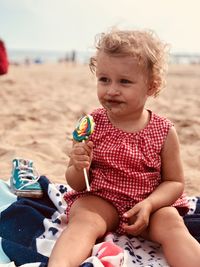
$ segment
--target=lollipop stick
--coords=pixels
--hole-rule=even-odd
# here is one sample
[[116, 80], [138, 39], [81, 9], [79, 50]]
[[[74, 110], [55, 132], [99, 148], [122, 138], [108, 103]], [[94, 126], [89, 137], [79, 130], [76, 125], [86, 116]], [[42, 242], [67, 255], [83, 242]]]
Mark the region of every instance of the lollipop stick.
[[[85, 181], [86, 185], [87, 191], [90, 191], [89, 181], [86, 168], [83, 169]], [[82, 142], [85, 143], [84, 139]]]
[[85, 180], [87, 191], [90, 191], [90, 188], [88, 178], [86, 169], [85, 168], [83, 169], [84, 173]]

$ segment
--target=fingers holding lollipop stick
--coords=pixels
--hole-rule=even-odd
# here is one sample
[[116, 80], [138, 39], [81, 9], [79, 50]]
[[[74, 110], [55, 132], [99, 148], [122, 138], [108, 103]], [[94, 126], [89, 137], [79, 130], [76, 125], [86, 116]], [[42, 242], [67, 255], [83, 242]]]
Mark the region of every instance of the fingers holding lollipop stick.
[[[87, 140], [94, 130], [94, 128], [95, 124], [92, 116], [91, 115], [87, 115], [83, 117], [78, 121], [78, 122], [74, 131], [73, 132], [73, 139], [78, 142], [85, 142], [85, 140]], [[86, 186], [87, 191], [90, 191], [89, 181], [87, 173], [86, 168], [83, 169]]]

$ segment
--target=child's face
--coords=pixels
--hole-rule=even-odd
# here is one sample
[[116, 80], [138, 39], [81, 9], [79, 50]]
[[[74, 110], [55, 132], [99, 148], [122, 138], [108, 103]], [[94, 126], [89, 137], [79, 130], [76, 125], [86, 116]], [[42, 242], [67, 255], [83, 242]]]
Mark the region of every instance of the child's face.
[[140, 113], [143, 109], [148, 96], [150, 95], [150, 90], [149, 75], [147, 70], [143, 67], [138, 65], [137, 60], [132, 57], [114, 57], [102, 52], [100, 52], [97, 57], [97, 67], [96, 71], [97, 81], [97, 94], [100, 102], [104, 108], [108, 111], [108, 115], [118, 117], [130, 117]]

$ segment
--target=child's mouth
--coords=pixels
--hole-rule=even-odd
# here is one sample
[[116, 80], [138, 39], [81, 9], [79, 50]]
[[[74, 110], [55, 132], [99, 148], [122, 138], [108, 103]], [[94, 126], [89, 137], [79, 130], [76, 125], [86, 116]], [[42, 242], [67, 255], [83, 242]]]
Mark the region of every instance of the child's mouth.
[[117, 106], [123, 103], [122, 101], [116, 100], [106, 100], [106, 102], [108, 105]]

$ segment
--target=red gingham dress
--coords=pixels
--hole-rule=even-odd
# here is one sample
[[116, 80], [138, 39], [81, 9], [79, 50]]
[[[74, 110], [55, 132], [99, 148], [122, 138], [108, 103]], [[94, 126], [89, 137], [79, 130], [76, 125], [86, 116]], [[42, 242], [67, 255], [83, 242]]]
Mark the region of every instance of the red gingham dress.
[[[95, 123], [95, 129], [89, 140], [94, 142], [93, 158], [90, 170], [90, 192], [86, 191], [78, 192], [72, 191], [68, 193], [64, 197], [68, 204], [67, 214], [71, 206], [76, 199], [82, 196], [90, 194], [99, 196], [111, 202], [116, 208], [119, 214], [120, 222], [117, 232], [121, 234], [125, 234], [121, 224], [128, 221], [123, 217], [124, 212], [130, 209], [137, 203], [145, 199], [161, 182], [161, 151], [169, 130], [173, 124], [167, 119], [157, 115], [150, 111], [150, 120], [147, 126], [142, 130], [138, 132], [132, 133], [125, 132], [113, 126], [109, 120], [105, 109], [99, 108], [92, 113]], [[179, 207], [188, 210], [188, 203], [184, 195], [174, 203], [174, 207]]]

